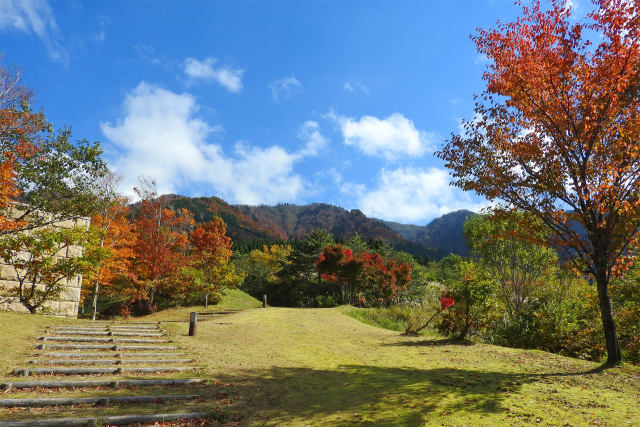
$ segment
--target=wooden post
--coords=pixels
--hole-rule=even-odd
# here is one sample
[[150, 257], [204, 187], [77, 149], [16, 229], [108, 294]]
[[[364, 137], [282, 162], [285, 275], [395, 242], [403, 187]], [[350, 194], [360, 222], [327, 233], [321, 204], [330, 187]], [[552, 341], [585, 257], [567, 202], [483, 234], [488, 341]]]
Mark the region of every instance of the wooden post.
[[267, 306], [267, 294], [263, 294], [263, 308], [266, 308]]
[[205, 296], [205, 308], [209, 307], [208, 306], [208, 292]]
[[197, 320], [197, 312], [191, 312], [190, 314], [189, 331], [188, 335], [191, 336], [195, 336], [196, 332]]

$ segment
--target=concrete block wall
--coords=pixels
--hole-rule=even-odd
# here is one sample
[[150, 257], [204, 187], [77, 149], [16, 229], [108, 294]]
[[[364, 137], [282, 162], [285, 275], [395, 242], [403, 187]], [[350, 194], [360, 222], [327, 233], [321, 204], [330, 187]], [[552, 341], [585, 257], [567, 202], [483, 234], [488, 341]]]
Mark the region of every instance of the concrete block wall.
[[[78, 312], [82, 280], [82, 276], [79, 275], [74, 277], [66, 282], [63, 290], [58, 298], [47, 302], [43, 305], [49, 309], [49, 313], [56, 316], [77, 318]], [[9, 288], [17, 287], [17, 283], [13, 266], [5, 265], [0, 262], [0, 287]], [[79, 226], [89, 229], [89, 218], [79, 218], [74, 220], [69, 220], [57, 222], [53, 226], [59, 228], [71, 228]], [[0, 310], [4, 310], [29, 313], [28, 311], [20, 302], [16, 300], [0, 301]], [[66, 257], [72, 257], [82, 255], [83, 248], [78, 246], [71, 246], [65, 253], [60, 255]]]

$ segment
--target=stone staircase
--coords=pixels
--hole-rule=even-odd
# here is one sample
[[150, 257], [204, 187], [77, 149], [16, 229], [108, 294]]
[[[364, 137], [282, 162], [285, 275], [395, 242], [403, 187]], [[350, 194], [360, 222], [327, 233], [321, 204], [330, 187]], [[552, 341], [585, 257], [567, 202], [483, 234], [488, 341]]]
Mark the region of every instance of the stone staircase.
[[[21, 419], [12, 421], [0, 421], [0, 427], [17, 426], [63, 426], [140, 424], [162, 422], [176, 422], [182, 425], [197, 419], [206, 420], [206, 413], [198, 410], [175, 411], [176, 406], [192, 408], [202, 407], [200, 395], [191, 393], [172, 393], [175, 388], [192, 389], [203, 381], [198, 378], [162, 378], [157, 374], [180, 373], [191, 371], [195, 368], [184, 352], [170, 342], [160, 323], [140, 323], [93, 322], [59, 325], [48, 329], [44, 335], [38, 338], [37, 352], [27, 366], [16, 368], [12, 374], [30, 379], [6, 382], [0, 386], [5, 390], [5, 396], [13, 394], [20, 397], [0, 399], [0, 408], [11, 408]], [[65, 413], [64, 407], [83, 408], [82, 412], [91, 414], [92, 408], [100, 408], [104, 414], [82, 417], [68, 417], [46, 418], [50, 413]], [[165, 405], [171, 405], [175, 410], [158, 412]], [[141, 394], [142, 389], [152, 390], [153, 394]], [[133, 394], [121, 394], [130, 390]]]

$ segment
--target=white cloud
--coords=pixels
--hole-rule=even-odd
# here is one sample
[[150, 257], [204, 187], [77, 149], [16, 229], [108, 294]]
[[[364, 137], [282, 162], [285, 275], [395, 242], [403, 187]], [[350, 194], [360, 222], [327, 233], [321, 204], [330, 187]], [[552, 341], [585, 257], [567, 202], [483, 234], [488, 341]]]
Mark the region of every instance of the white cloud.
[[14, 29], [29, 34], [35, 34], [43, 43], [49, 54], [52, 59], [64, 62], [68, 61], [68, 55], [58, 41], [59, 35], [59, 30], [52, 10], [46, 0], [2, 0], [0, 3], [0, 29]]
[[368, 96], [370, 95], [370, 93], [368, 87], [361, 82], [357, 80], [351, 80], [346, 82], [345, 82], [343, 86], [343, 90], [344, 90], [351, 93], [361, 92]]
[[394, 113], [383, 120], [373, 116], [364, 116], [359, 119], [339, 116], [332, 112], [327, 117], [339, 125], [342, 133], [345, 144], [355, 146], [367, 155], [383, 157], [389, 160], [394, 160], [401, 155], [420, 156], [432, 149], [434, 134], [416, 129], [414, 123], [399, 113]]
[[580, 5], [578, 1], [579, 0], [566, 0], [564, 7], [566, 11], [567, 9], [574, 13], [580, 10]]
[[306, 143], [304, 148], [298, 153], [303, 156], [315, 156], [328, 145], [328, 141], [320, 132], [319, 124], [315, 121], [308, 120], [298, 129], [298, 137]]
[[[290, 153], [280, 146], [256, 147], [243, 142], [236, 143], [231, 156], [225, 153], [221, 145], [208, 142], [208, 138], [220, 131], [221, 127], [211, 126], [196, 115], [199, 108], [194, 97], [187, 93], [178, 94], [162, 88], [142, 82], [128, 94], [124, 102], [123, 116], [115, 123], [102, 123], [101, 127], [105, 136], [119, 151], [113, 163], [117, 172], [125, 177], [124, 187], [133, 188], [139, 176], [150, 176], [157, 180], [160, 192], [164, 193], [185, 191], [195, 187], [203, 189], [206, 194], [216, 194], [233, 203], [257, 204], [270, 204], [297, 200], [306, 190], [306, 184], [302, 177], [294, 173], [294, 165], [307, 155], [308, 146], [297, 153]], [[309, 125], [312, 136], [314, 126]]]
[[289, 98], [301, 91], [303, 87], [299, 80], [298, 80], [293, 76], [285, 77], [274, 81], [269, 84], [269, 87], [272, 93], [272, 98], [274, 102], [278, 102], [284, 98]]
[[230, 92], [234, 93], [238, 93], [243, 89], [242, 78], [244, 69], [234, 68], [227, 66], [214, 67], [218, 59], [209, 57], [202, 61], [192, 58], [186, 58], [184, 65], [184, 72], [192, 81], [195, 80], [215, 81]]
[[470, 194], [450, 185], [450, 177], [446, 170], [433, 167], [429, 169], [415, 168], [400, 168], [392, 170], [381, 169], [378, 185], [374, 190], [365, 190], [361, 187], [352, 185], [345, 187], [344, 192], [351, 193], [356, 189], [359, 209], [369, 216], [390, 220], [414, 223], [424, 223], [428, 220], [446, 213], [461, 209], [478, 211], [489, 204], [475, 201]]

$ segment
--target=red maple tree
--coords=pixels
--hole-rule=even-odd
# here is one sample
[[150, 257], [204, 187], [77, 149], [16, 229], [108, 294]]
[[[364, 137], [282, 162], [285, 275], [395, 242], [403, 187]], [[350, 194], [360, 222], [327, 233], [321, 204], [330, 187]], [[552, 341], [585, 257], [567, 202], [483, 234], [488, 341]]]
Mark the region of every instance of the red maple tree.
[[[506, 202], [499, 210], [503, 213], [515, 210], [531, 213], [546, 226], [552, 237], [538, 242], [553, 245], [563, 252], [564, 259], [573, 259], [575, 269], [594, 278], [597, 285], [600, 310], [608, 355], [608, 364], [619, 363], [621, 356], [609, 293], [609, 281], [628, 267], [632, 255], [629, 249], [639, 243], [640, 217], [640, 48], [640, 1], [596, 0], [594, 11], [583, 20], [573, 21], [565, 1], [554, 0], [544, 6], [539, 0], [522, 7], [522, 15], [513, 22], [497, 24], [496, 28], [480, 30], [473, 38], [479, 52], [487, 56], [489, 63], [485, 72], [486, 90], [477, 99], [475, 120], [464, 123], [464, 133], [453, 136], [438, 154], [453, 172], [458, 187]], [[520, 227], [522, 238], [533, 238], [540, 235], [534, 223], [522, 221]]]

